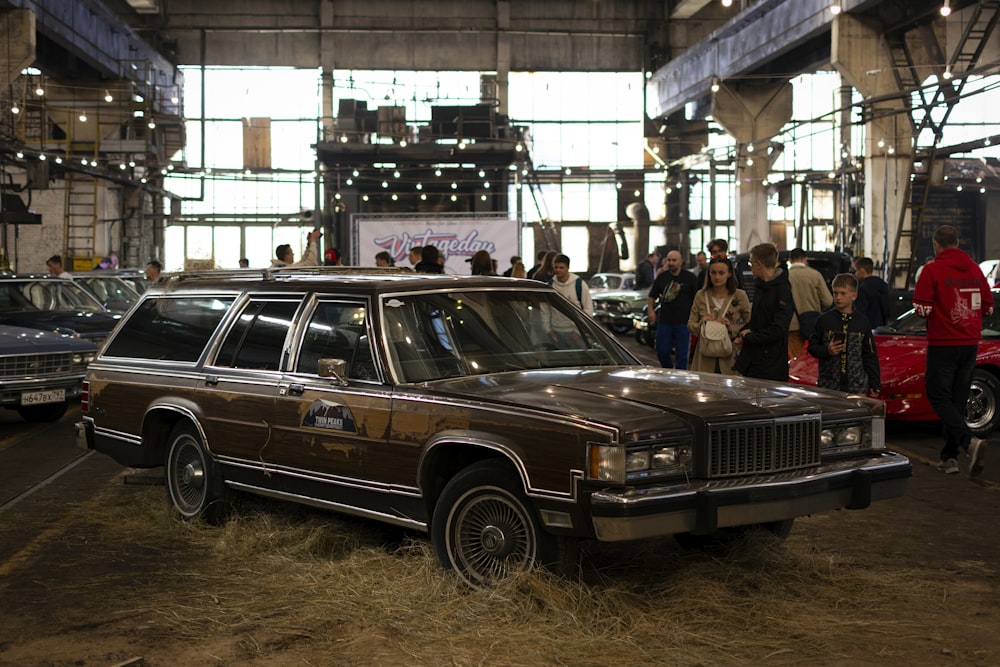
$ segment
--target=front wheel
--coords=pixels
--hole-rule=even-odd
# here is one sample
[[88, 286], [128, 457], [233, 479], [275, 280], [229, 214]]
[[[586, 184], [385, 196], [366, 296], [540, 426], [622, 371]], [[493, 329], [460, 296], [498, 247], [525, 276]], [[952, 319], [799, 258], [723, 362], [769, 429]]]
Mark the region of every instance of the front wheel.
[[995, 431], [1000, 424], [1000, 411], [998, 411], [998, 396], [1000, 396], [1000, 383], [996, 377], [986, 370], [976, 369], [974, 372], [968, 400], [966, 406], [966, 421], [973, 434], [979, 438]]
[[188, 520], [200, 517], [210, 523], [219, 523], [227, 517], [231, 510], [229, 494], [196, 428], [188, 422], [182, 422], [175, 427], [169, 437], [165, 468], [165, 482], [169, 502], [184, 519]]
[[513, 572], [552, 562], [559, 557], [558, 540], [542, 530], [517, 478], [506, 465], [494, 461], [485, 461], [473, 465], [457, 474], [445, 487], [434, 509], [431, 530], [432, 543], [436, 557], [442, 567], [454, 569], [462, 579], [474, 587], [488, 586]]

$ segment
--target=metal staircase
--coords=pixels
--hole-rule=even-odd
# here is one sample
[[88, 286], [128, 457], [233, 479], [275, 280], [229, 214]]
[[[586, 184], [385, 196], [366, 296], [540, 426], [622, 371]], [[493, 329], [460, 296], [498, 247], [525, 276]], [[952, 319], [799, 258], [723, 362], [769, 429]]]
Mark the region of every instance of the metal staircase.
[[[943, 131], [956, 104], [960, 100], [969, 75], [973, 74], [983, 52], [1000, 19], [1000, 0], [981, 0], [971, 7], [962, 33], [931, 96], [919, 80], [914, 60], [902, 34], [886, 40], [897, 83], [902, 91], [915, 93], [919, 103], [912, 106], [910, 116], [916, 140], [927, 128], [932, 131], [934, 139], [932, 146], [914, 149], [903, 197], [904, 205], [901, 210], [892, 252], [886, 271], [886, 278], [890, 284], [902, 278], [905, 290], [912, 287], [918, 263], [917, 253], [918, 241], [923, 234], [930, 192], [935, 180], [933, 176]], [[921, 168], [919, 175], [914, 168], [919, 164]]]

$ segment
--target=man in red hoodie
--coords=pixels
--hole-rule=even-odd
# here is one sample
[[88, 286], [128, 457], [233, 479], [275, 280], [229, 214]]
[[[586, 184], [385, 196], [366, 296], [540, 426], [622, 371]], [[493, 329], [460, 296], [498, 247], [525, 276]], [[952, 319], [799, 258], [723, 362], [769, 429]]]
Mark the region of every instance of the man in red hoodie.
[[937, 228], [932, 236], [936, 259], [925, 266], [915, 287], [913, 302], [918, 315], [927, 319], [927, 346], [925, 381], [928, 399], [942, 423], [945, 442], [941, 451], [939, 469], [948, 474], [959, 473], [958, 459], [961, 449], [967, 450], [970, 460], [970, 476], [978, 475], [983, 469], [987, 446], [984, 440], [973, 437], [965, 419], [966, 408], [982, 332], [982, 317], [992, 313], [994, 304], [990, 288], [978, 265], [960, 248], [957, 230], [946, 225]]

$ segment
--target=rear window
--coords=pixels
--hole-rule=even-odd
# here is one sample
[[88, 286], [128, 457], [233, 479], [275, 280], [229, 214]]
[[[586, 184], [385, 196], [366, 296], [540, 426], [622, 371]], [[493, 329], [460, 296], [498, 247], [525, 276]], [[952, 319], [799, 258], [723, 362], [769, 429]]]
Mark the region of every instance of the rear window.
[[194, 362], [198, 360], [212, 335], [233, 302], [234, 297], [165, 297], [146, 300], [136, 309], [118, 331], [103, 356], [146, 359]]

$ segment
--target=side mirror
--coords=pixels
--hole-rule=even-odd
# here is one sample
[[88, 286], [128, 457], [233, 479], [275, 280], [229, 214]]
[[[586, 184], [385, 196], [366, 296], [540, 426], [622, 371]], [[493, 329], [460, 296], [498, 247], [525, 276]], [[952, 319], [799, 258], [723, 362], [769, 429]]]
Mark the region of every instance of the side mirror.
[[322, 358], [317, 361], [317, 372], [320, 377], [334, 378], [340, 386], [346, 386], [348, 383], [346, 378], [347, 364], [346, 360], [339, 358]]

